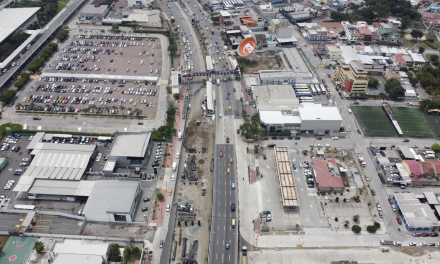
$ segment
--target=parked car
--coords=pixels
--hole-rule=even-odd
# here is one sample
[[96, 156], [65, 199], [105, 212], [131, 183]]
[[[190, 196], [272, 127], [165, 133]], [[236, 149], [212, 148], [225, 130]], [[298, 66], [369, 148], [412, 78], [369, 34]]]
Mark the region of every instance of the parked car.
[[400, 224], [401, 225], [402, 224], [402, 220], [398, 217], [396, 217], [396, 219], [399, 225]]
[[142, 212], [148, 211], [148, 207], [143, 207], [142, 210]]

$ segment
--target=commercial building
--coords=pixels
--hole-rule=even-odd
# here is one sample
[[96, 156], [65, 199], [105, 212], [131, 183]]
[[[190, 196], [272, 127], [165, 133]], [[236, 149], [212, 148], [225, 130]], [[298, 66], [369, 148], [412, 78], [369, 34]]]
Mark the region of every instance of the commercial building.
[[86, 5], [85, 5], [83, 9], [80, 12], [80, 19], [93, 20], [103, 20], [108, 12], [108, 5], [103, 5], [97, 6], [90, 4]]
[[325, 46], [326, 52], [326, 54], [329, 59], [333, 60], [337, 60], [341, 58], [342, 56], [342, 51], [339, 46], [333, 45], [327, 45]]
[[[433, 212], [434, 208], [438, 205], [438, 199], [431, 193], [426, 193], [420, 194], [401, 192], [403, 193], [396, 192], [393, 196], [393, 200], [396, 206], [398, 211], [401, 212], [400, 216], [404, 225], [408, 231], [438, 231], [440, 227], [440, 223], [437, 218]], [[420, 199], [426, 199], [427, 202], [422, 203]]]
[[232, 17], [230, 13], [226, 11], [220, 11], [220, 17], [221, 23], [225, 24], [226, 25], [233, 24], [233, 22]]
[[151, 153], [153, 145], [151, 139], [151, 132], [136, 132], [116, 131], [114, 139], [112, 144], [111, 149], [107, 156], [107, 161], [103, 169], [104, 175], [108, 176], [112, 176], [114, 171], [118, 166], [122, 166], [131, 168], [139, 171], [140, 168], [146, 167], [147, 161]]
[[23, 192], [30, 199], [72, 200], [75, 200], [77, 196], [88, 196], [88, 191], [92, 186], [82, 181], [85, 174], [86, 170], [96, 158], [98, 152], [95, 144], [85, 145], [80, 145], [44, 143], [41, 142], [33, 143], [32, 140], [30, 144], [33, 150], [30, 154], [33, 158], [29, 166], [20, 178], [13, 190], [15, 192]]
[[152, 5], [153, 1], [149, 0], [128, 0], [128, 7], [131, 8], [143, 8], [150, 7]]
[[0, 44], [15, 32], [24, 31], [30, 35], [15, 51], [0, 63], [0, 72], [4, 69], [10, 69], [12, 62], [16, 61], [19, 57], [19, 54], [23, 52], [30, 43], [31, 45], [39, 35], [41, 30], [29, 30], [28, 27], [34, 24], [38, 24], [38, 20], [36, 14], [41, 7], [33, 7], [31, 8], [5, 8], [0, 11]]
[[82, 240], [64, 239], [65, 240], [56, 239], [48, 256], [48, 262], [55, 264], [75, 264], [79, 263], [86, 264], [99, 264], [106, 263], [107, 257], [108, 244], [104, 242], [100, 242], [96, 240], [91, 241], [80, 239]]
[[306, 133], [320, 135], [336, 135], [341, 132], [342, 124], [342, 118], [339, 112], [338, 107], [328, 106], [324, 106], [320, 104], [310, 103], [302, 103], [302, 106], [298, 107], [299, 115], [301, 119], [301, 133]]
[[316, 186], [318, 191], [329, 192], [329, 191], [340, 192], [344, 192], [344, 187], [339, 170], [338, 169], [335, 159], [331, 158], [326, 158], [322, 159], [316, 158], [312, 158], [312, 163], [313, 173], [315, 177]]
[[132, 222], [141, 196], [141, 185], [139, 179], [123, 178], [119, 178], [118, 180], [112, 181], [96, 181], [94, 187], [82, 212], [88, 221], [111, 222]]
[[306, 35], [305, 37], [308, 42], [322, 42], [327, 40], [327, 29], [324, 27], [319, 27], [315, 29], [310, 29], [306, 31]]
[[422, 54], [410, 52], [409, 55], [410, 55], [412, 60], [413, 60], [413, 64], [412, 67], [414, 71], [418, 71], [421, 68], [426, 65], [426, 61], [423, 56]]
[[209, 0], [208, 2], [208, 6], [210, 7], [212, 11], [223, 9], [223, 5], [222, 2], [220, 2], [216, 0]]
[[336, 73], [336, 77], [340, 82], [342, 87], [346, 92], [351, 93], [366, 93], [367, 88], [368, 84], [367, 72], [361, 63], [357, 61], [351, 61], [348, 65], [336, 66], [335, 73]]

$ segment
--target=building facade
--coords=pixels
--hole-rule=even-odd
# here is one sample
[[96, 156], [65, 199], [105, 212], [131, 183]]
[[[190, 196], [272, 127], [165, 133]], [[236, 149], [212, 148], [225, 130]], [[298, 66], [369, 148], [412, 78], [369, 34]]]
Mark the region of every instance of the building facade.
[[336, 66], [335, 72], [336, 76], [340, 83], [342, 88], [349, 93], [366, 93], [367, 88], [368, 84], [367, 72], [359, 61], [351, 61], [348, 65]]

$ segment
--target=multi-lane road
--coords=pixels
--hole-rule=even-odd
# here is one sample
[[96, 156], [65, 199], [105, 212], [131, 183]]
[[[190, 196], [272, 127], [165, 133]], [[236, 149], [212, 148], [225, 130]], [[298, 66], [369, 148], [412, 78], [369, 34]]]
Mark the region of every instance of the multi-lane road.
[[[216, 122], [215, 155], [214, 162], [215, 166], [213, 188], [213, 201], [208, 263], [237, 263], [238, 235], [239, 226], [238, 217], [236, 160], [235, 153], [233, 118], [241, 118], [241, 105], [238, 92], [234, 92], [232, 77], [226, 76], [222, 75], [220, 85], [216, 85], [216, 76], [212, 74], [211, 78], [216, 99], [216, 111], [215, 118]], [[208, 15], [197, 1], [191, 0], [185, 3], [185, 8], [174, 2], [164, 3], [169, 15], [173, 16], [182, 33], [178, 34], [182, 41], [183, 36], [189, 40], [193, 55], [188, 57], [194, 62], [194, 72], [205, 71], [205, 51], [216, 63], [214, 67], [217, 71], [231, 68], [223, 58], [228, 59], [223, 53], [224, 43], [220, 35], [220, 30], [213, 24]], [[191, 23], [191, 18], [199, 18], [199, 23], [207, 37], [206, 39], [211, 49], [206, 50], [205, 40], [199, 45], [201, 39], [197, 36]], [[189, 84], [201, 82], [203, 77], [195, 77]], [[172, 224], [170, 220], [169, 232], [175, 228]], [[166, 244], [163, 252], [168, 252], [169, 248]], [[235, 227], [231, 227], [233, 218], [236, 222]], [[241, 91], [240, 87], [236, 87], [236, 91]], [[230, 208], [235, 205], [235, 211]], [[229, 249], [225, 248], [228, 242]], [[214, 28], [214, 34], [210, 31]], [[230, 138], [227, 144], [226, 138]], [[222, 157], [219, 156], [222, 150]]]

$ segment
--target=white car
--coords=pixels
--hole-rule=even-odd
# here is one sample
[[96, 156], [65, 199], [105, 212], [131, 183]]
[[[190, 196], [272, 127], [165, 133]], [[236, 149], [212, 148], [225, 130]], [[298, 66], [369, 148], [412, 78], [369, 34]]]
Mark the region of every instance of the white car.
[[166, 208], [166, 212], [169, 212], [170, 210], [170, 205], [168, 204]]
[[338, 140], [338, 137], [332, 137], [332, 140]]
[[171, 177], [171, 181], [174, 181], [175, 180], [175, 176], [173, 174]]

